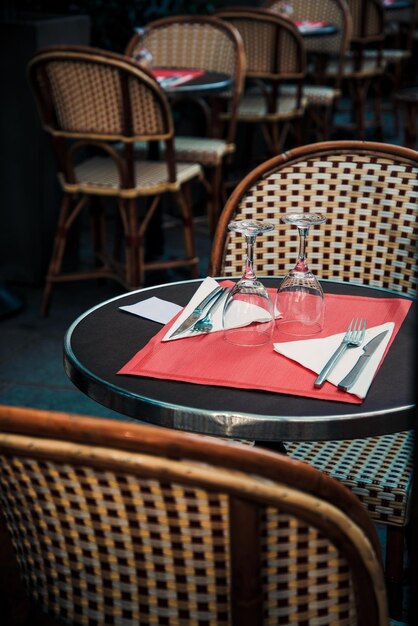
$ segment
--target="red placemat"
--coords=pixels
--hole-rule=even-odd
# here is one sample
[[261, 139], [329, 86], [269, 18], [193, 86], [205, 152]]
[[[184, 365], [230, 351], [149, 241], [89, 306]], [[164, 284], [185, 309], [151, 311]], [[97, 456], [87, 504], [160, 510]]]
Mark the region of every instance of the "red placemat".
[[296, 20], [294, 23], [298, 28], [313, 29], [313, 30], [319, 28], [326, 26], [330, 23], [326, 21], [309, 21], [305, 20], [305, 21]]
[[[232, 345], [225, 341], [222, 331], [163, 343], [161, 341], [174, 319], [157, 333], [118, 373], [164, 379], [176, 380], [198, 384], [250, 389], [257, 389], [280, 393], [359, 404], [363, 401], [357, 397], [339, 390], [328, 382], [319, 390], [312, 387], [317, 375], [299, 364], [276, 353], [271, 344], [251, 348]], [[315, 336], [319, 338], [343, 332], [348, 326], [353, 317], [366, 317], [368, 328], [388, 322], [394, 322], [395, 326], [385, 354], [390, 347], [412, 304], [410, 300], [394, 298], [377, 298], [326, 294], [326, 319], [324, 331]], [[291, 339], [279, 333], [274, 338], [275, 343]], [[273, 298], [276, 290], [272, 290]]]
[[161, 69], [156, 68], [152, 70], [152, 73], [156, 79], [161, 81], [169, 78], [171, 79], [175, 79], [175, 84], [177, 85], [182, 84], [202, 75], [205, 71], [202, 69], [193, 70]]

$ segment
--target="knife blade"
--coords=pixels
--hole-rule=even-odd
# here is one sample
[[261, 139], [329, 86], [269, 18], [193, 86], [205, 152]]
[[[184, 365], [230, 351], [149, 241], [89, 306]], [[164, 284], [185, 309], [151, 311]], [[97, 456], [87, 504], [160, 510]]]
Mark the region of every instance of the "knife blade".
[[223, 292], [222, 287], [218, 286], [213, 290], [196, 306], [192, 312], [181, 324], [170, 336], [170, 339], [190, 329], [200, 317], [204, 311], [207, 306], [220, 296]]
[[358, 379], [360, 374], [366, 365], [369, 359], [378, 347], [388, 332], [387, 330], [380, 333], [361, 348], [365, 352], [358, 359], [354, 366], [344, 378], [338, 383], [338, 387], [340, 390], [347, 391], [351, 388]]

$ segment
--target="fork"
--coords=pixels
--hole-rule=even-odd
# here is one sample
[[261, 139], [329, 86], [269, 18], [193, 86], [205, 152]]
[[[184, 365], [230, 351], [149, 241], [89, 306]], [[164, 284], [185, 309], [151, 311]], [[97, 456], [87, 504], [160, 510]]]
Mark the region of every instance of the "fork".
[[366, 328], [366, 320], [361, 318], [353, 318], [350, 323], [341, 343], [322, 369], [314, 383], [314, 388], [321, 388], [325, 382], [326, 378], [346, 349], [360, 346], [364, 339]]
[[193, 332], [200, 332], [207, 333], [211, 331], [213, 327], [213, 322], [211, 316], [214, 311], [220, 304], [220, 303], [228, 293], [230, 289], [227, 287], [222, 288], [222, 293], [214, 302], [210, 307], [204, 317], [196, 321], [191, 330]]

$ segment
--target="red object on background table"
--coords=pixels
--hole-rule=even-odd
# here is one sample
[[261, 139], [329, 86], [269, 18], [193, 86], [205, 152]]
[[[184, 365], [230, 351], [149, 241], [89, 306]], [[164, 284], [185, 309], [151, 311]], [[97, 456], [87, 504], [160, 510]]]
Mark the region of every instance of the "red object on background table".
[[173, 79], [173, 86], [185, 83], [204, 74], [206, 72], [202, 69], [203, 70], [195, 69], [197, 70], [190, 69], [192, 70], [166, 69], [160, 69], [156, 68], [152, 69], [152, 73], [156, 79], [162, 81], [166, 79]]
[[[314, 388], [313, 384], [317, 374], [292, 361], [281, 356], [274, 352], [272, 344], [253, 348], [234, 346], [224, 340], [222, 332], [212, 333], [170, 342], [161, 342], [173, 320], [159, 331], [118, 373], [181, 381], [205, 385], [223, 386], [246, 389], [256, 389], [274, 392], [357, 404], [361, 404], [362, 400], [357, 397], [339, 390], [328, 382], [319, 390]], [[326, 294], [326, 322], [324, 330], [314, 337], [325, 337], [342, 332], [347, 328], [353, 316], [365, 316], [369, 328], [388, 322], [394, 322], [395, 327], [385, 355], [389, 349], [410, 308], [412, 301], [398, 298], [375, 298]], [[295, 339], [279, 333], [275, 342]]]

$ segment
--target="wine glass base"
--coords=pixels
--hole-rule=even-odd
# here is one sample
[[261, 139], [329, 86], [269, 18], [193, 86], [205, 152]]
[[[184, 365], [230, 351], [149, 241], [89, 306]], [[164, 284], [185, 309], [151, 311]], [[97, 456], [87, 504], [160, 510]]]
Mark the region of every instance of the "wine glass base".
[[322, 331], [323, 328], [321, 324], [317, 322], [308, 323], [297, 320], [280, 320], [277, 325], [277, 329], [279, 333], [296, 336], [309, 336], [317, 334]]
[[239, 346], [248, 347], [265, 345], [272, 342], [271, 332], [253, 329], [253, 330], [247, 328], [243, 329], [238, 328], [236, 329], [230, 329], [224, 332], [224, 337], [227, 342]]

